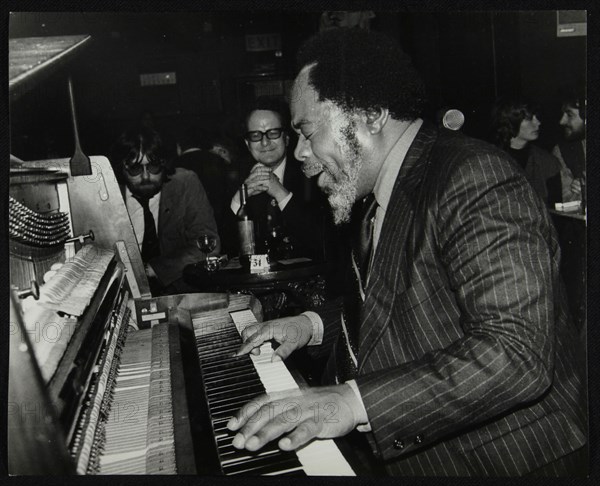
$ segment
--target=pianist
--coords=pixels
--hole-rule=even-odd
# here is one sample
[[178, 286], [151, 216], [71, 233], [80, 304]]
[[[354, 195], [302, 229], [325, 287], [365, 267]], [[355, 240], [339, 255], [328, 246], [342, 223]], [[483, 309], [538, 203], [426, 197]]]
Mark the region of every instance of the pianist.
[[185, 266], [205, 258], [196, 245], [196, 241], [202, 234], [209, 234], [217, 237], [216, 255], [221, 249], [212, 209], [205, 191], [198, 178], [193, 172], [181, 168], [173, 169], [168, 162], [158, 133], [150, 129], [141, 128], [123, 133], [113, 148], [111, 160], [120, 183], [124, 199], [139, 246], [153, 295], [160, 293], [176, 293], [185, 288], [182, 283], [182, 271]]
[[275, 439], [281, 449], [292, 450], [315, 437], [338, 437], [358, 427], [389, 474], [415, 476], [559, 476], [585, 473], [586, 418], [582, 376], [576, 365], [575, 329], [567, 314], [563, 288], [559, 285], [557, 240], [549, 215], [525, 178], [505, 154], [491, 145], [459, 134], [449, 137], [418, 117], [424, 100], [423, 86], [410, 63], [394, 41], [372, 31], [334, 29], [309, 40], [299, 53], [299, 70], [291, 97], [292, 123], [300, 137], [295, 152], [307, 176], [316, 176], [330, 203], [336, 220], [357, 223], [355, 200], [366, 210], [355, 230], [366, 237], [356, 242], [349, 264], [355, 275], [340, 313], [323, 309], [246, 328], [238, 354], [259, 352], [257, 345], [271, 338], [281, 343], [275, 354], [282, 359], [301, 346], [308, 345], [311, 354], [330, 353], [326, 371], [333, 384], [255, 399], [240, 409], [228, 423], [235, 447], [256, 450]]

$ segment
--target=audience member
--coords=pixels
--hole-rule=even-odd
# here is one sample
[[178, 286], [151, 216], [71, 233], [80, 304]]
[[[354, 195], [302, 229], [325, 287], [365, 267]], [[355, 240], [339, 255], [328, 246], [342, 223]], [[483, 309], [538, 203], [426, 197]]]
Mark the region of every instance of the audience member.
[[558, 272], [560, 250], [550, 216], [520, 169], [503, 151], [478, 140], [436, 129], [420, 118], [425, 95], [423, 85], [407, 57], [393, 39], [373, 32], [333, 29], [313, 38], [299, 50], [299, 68], [291, 96], [292, 125], [300, 137], [295, 152], [306, 176], [315, 176], [328, 198], [336, 221], [356, 223], [355, 245], [348, 263], [355, 272], [342, 311], [327, 308], [247, 327], [238, 354], [257, 353], [262, 342], [272, 339], [280, 343], [273, 359], [283, 359], [299, 347], [309, 346], [312, 354], [329, 353], [326, 374], [333, 385], [260, 396], [241, 408], [229, 422], [234, 447], [254, 451], [275, 439], [282, 450], [294, 450], [313, 439], [344, 436], [357, 427], [366, 434], [371, 449], [390, 474], [409, 476], [499, 476], [576, 474], [585, 456], [585, 399], [583, 381], [574, 364], [577, 353], [576, 332], [568, 316]]
[[224, 215], [229, 201], [225, 188], [227, 183], [226, 167], [221, 158], [210, 151], [207, 142], [203, 141], [202, 131], [193, 124], [182, 130], [178, 138], [179, 154], [174, 163], [175, 167], [179, 167], [193, 171], [198, 177], [213, 209], [214, 216], [220, 235], [222, 232]]
[[214, 254], [219, 252], [220, 244], [212, 210], [206, 194], [197, 177], [187, 169], [173, 169], [165, 156], [160, 136], [153, 130], [142, 127], [122, 134], [113, 147], [111, 159], [121, 186], [125, 202], [141, 252], [153, 294], [177, 292], [183, 269], [188, 264], [202, 260], [204, 256], [196, 245], [196, 241], [202, 234], [209, 234], [218, 238]]
[[492, 111], [492, 130], [494, 142], [508, 153], [519, 165], [523, 170], [528, 180], [545, 203], [550, 205], [555, 202], [560, 201], [561, 197], [557, 189], [549, 188], [548, 180], [560, 173], [561, 166], [558, 160], [545, 150], [532, 143], [538, 139], [541, 123], [532, 104], [521, 99], [498, 99]]
[[[246, 145], [255, 162], [244, 182], [247, 186], [249, 198], [248, 202], [249, 212], [257, 229], [257, 241], [260, 249], [265, 241], [269, 241], [275, 231], [277, 241], [286, 247], [285, 253], [307, 256], [322, 257], [321, 216], [304, 197], [306, 181], [297, 162], [288, 156], [289, 134], [289, 113], [284, 101], [274, 98], [262, 97], [257, 99], [247, 114], [245, 121], [246, 130], [245, 137]], [[239, 190], [233, 197], [231, 203], [232, 215], [238, 211], [240, 205]]]
[[586, 164], [586, 101], [583, 95], [568, 95], [563, 99], [562, 108], [562, 116], [559, 123], [563, 127], [564, 139], [553, 148], [552, 153], [561, 163], [562, 167], [561, 174], [562, 198], [564, 202], [582, 200], [582, 183], [585, 184]]

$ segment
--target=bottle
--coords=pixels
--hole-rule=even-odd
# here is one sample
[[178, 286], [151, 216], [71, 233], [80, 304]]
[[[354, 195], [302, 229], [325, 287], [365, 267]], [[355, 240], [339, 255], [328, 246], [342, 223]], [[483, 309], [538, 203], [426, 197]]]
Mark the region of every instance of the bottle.
[[584, 177], [580, 178], [581, 190], [581, 214], [586, 215], [587, 206], [586, 179], [587, 178]]
[[246, 184], [242, 184], [240, 191], [240, 207], [237, 213], [240, 250], [240, 261], [243, 265], [245, 260], [249, 260], [249, 257], [255, 253], [255, 243], [254, 226], [253, 222], [249, 217], [247, 210], [247, 201], [248, 197]]

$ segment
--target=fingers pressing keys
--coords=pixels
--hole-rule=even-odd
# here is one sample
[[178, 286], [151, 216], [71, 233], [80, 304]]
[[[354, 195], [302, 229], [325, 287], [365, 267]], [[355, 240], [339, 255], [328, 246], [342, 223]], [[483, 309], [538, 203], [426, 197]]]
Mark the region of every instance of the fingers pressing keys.
[[308, 317], [300, 315], [298, 316], [288, 317], [265, 322], [265, 323], [247, 326], [242, 333], [242, 337], [243, 343], [233, 356], [238, 356], [250, 353], [256, 355], [260, 355], [260, 346], [269, 340], [273, 340], [279, 343], [279, 347], [273, 352], [272, 361], [285, 359], [295, 350], [304, 346], [310, 341], [313, 331], [312, 323]]
[[237, 432], [232, 443], [235, 448], [256, 451], [272, 441], [279, 438], [278, 445], [281, 450], [295, 450], [316, 438], [335, 438], [346, 434], [359, 424], [361, 419], [356, 395], [348, 384], [329, 387], [317, 387], [291, 390], [259, 396], [242, 407], [227, 423], [227, 427], [230, 431]]

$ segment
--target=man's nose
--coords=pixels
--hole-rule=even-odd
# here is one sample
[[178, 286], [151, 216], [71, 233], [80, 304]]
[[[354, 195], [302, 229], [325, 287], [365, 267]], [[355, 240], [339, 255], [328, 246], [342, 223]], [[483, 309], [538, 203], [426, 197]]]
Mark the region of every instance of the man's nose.
[[269, 140], [266, 134], [262, 134], [261, 142], [260, 142], [263, 147], [268, 145], [269, 143], [270, 145], [270, 138]]
[[300, 139], [298, 139], [298, 141], [294, 150], [294, 156], [298, 161], [303, 162], [310, 155], [310, 151], [307, 142]]
[[141, 175], [143, 180], [145, 180], [149, 179], [150, 174], [147, 168], [147, 164], [142, 164], [142, 171]]
[[563, 114], [559, 122], [559, 125], [563, 126], [567, 125], [567, 118], [566, 114]]

